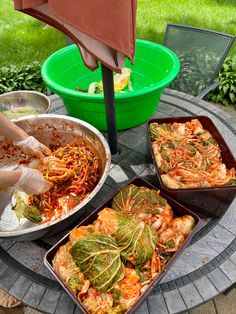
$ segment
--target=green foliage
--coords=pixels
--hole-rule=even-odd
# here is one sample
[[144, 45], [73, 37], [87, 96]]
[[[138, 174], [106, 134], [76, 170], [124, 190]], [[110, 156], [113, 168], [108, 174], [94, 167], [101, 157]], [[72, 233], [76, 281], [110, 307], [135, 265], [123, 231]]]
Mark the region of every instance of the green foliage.
[[[235, 13], [235, 0], [187, 0], [180, 0], [176, 1], [170, 0], [138, 0], [137, 23], [137, 38], [147, 39], [162, 44], [167, 23], [173, 23], [193, 26], [210, 29], [231, 34], [236, 34]], [[15, 64], [30, 63], [36, 60], [41, 63], [51, 54], [55, 51], [65, 46], [65, 38], [64, 34], [53, 28], [25, 14], [18, 12], [13, 9], [13, 0], [0, 0], [0, 52], [0, 67], [11, 64]], [[236, 41], [229, 54], [234, 54], [236, 50]]]
[[42, 79], [40, 71], [41, 71], [41, 66], [39, 62], [33, 62], [32, 64], [26, 65], [17, 66], [13, 65], [7, 66], [0, 68], [0, 94], [12, 91], [21, 90], [33, 90], [45, 93], [46, 94], [47, 89]]
[[227, 57], [225, 61], [220, 70], [217, 80], [221, 82], [221, 84], [211, 92], [208, 99], [216, 103], [220, 103], [226, 106], [230, 104], [234, 105], [236, 108], [236, 56], [231, 56], [233, 57]]
[[[235, 35], [236, 34], [235, 13], [235, 0], [180, 0], [176, 1], [170, 0], [138, 0], [137, 25], [137, 38], [147, 39], [162, 44], [163, 42], [165, 31], [167, 23], [170, 23], [186, 25], [208, 29]], [[232, 55], [236, 53], [236, 40], [229, 54]]]
[[35, 61], [43, 63], [47, 57], [57, 50], [65, 46], [66, 39], [64, 34], [42, 22], [24, 13], [14, 10], [14, 4], [12, 0], [0, 0], [0, 52], [1, 50], [0, 59], [0, 67], [12, 65], [30, 64]]

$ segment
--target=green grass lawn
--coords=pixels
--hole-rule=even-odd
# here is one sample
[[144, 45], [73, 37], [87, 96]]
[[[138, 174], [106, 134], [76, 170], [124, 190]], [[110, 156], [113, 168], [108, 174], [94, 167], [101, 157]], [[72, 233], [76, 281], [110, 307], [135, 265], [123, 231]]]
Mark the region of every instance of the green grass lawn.
[[[164, 34], [167, 23], [176, 23], [206, 28], [231, 34], [236, 34], [236, 17], [235, 0], [180, 0], [176, 1], [172, 0], [138, 0], [137, 25], [137, 37], [163, 43]], [[13, 4], [12, 0], [0, 0], [0, 63], [0, 67], [4, 65], [14, 64], [29, 63], [35, 60], [42, 62], [54, 51], [65, 45], [65, 36], [58, 31], [22, 13], [13, 11]], [[229, 53], [234, 55], [236, 51], [236, 43]]]
[[236, 34], [236, 0], [180, 0], [176, 1], [170, 0], [139, 0], [138, 3], [137, 26], [137, 37], [159, 42], [159, 43], [163, 43], [164, 34], [167, 23], [171, 23], [180, 24], [215, 30], [216, 31], [223, 32], [234, 35]]
[[33, 61], [43, 62], [51, 53], [64, 46], [65, 46], [65, 38], [64, 34], [45, 24], [25, 14], [15, 11], [13, 7], [13, 0], [0, 0], [0, 52], [0, 67], [6, 65], [15, 64], [30, 63]]

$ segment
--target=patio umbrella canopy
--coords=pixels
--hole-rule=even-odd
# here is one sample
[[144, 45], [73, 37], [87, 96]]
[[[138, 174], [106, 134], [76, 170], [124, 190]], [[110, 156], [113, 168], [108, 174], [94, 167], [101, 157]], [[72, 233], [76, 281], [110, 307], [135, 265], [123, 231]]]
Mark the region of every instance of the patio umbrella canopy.
[[109, 144], [113, 154], [117, 153], [116, 119], [115, 117], [114, 96], [113, 75], [112, 71], [119, 72], [124, 65], [125, 57], [127, 57], [133, 62], [135, 53], [136, 23], [137, 0], [96, 0], [69, 0], [14, 0], [14, 5], [15, 9], [30, 15], [62, 31], [76, 43], [79, 49], [85, 65], [91, 70], [95, 70], [98, 66], [99, 60], [102, 64], [102, 70], [104, 89], [104, 97], [105, 101]]

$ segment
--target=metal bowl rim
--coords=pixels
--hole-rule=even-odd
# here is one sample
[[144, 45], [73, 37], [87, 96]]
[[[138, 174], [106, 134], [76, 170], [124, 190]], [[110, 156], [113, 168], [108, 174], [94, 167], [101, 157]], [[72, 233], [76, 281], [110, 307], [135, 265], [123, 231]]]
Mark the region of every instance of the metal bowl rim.
[[[13, 94], [17, 94], [16, 95], [21, 93], [30, 94], [34, 94], [38, 95], [42, 97], [46, 100], [47, 104], [47, 109], [44, 111], [45, 112], [40, 114], [45, 114], [50, 110], [51, 104], [50, 98], [46, 95], [42, 93], [37, 91], [25, 90], [16, 90], [18, 91], [13, 91], [5, 93], [0, 95], [0, 99]], [[27, 117], [27, 118], [31, 115], [28, 115], [21, 118]], [[12, 118], [11, 120], [13, 120]]]

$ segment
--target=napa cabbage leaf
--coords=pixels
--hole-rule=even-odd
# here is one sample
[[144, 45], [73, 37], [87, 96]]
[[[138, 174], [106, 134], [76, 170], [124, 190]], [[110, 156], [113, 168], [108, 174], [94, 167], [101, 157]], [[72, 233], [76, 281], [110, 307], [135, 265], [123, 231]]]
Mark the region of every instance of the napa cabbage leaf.
[[119, 247], [117, 245], [115, 240], [108, 236], [102, 235], [96, 235], [90, 237], [82, 238], [77, 241], [75, 245], [73, 245], [71, 249], [71, 253], [76, 263], [76, 264], [83, 273], [90, 281], [95, 288], [101, 292], [110, 291], [116, 284], [120, 280], [124, 277], [124, 266], [121, 260], [120, 251]]
[[128, 260], [132, 262], [133, 264], [138, 265], [146, 263], [152, 256], [155, 250], [158, 238], [155, 230], [153, 227], [146, 224], [142, 221], [138, 219], [134, 216], [132, 217], [125, 213], [117, 213], [118, 228], [112, 236], [115, 238], [117, 243], [121, 250], [121, 256], [124, 261]]
[[25, 218], [34, 223], [39, 223], [43, 220], [40, 214], [40, 210], [35, 206], [34, 205], [30, 205], [29, 197], [30, 196], [25, 193], [20, 191], [18, 191], [14, 194], [15, 204], [12, 208], [12, 209], [15, 213], [18, 219]]
[[99, 214], [98, 220], [95, 224], [95, 229], [99, 230], [99, 232], [106, 235], [111, 236], [115, 239], [117, 244], [121, 251], [121, 256], [123, 261], [129, 260], [134, 264], [142, 264], [152, 257], [155, 247], [157, 243], [157, 234], [155, 230], [152, 226], [147, 225], [136, 216], [126, 212], [119, 212], [109, 208], [104, 208]]
[[159, 195], [159, 191], [152, 189], [144, 187], [140, 187], [133, 185], [135, 184], [130, 184], [130, 185], [123, 187], [120, 191], [114, 198], [112, 202], [112, 208], [115, 210], [124, 212], [132, 214], [145, 213], [152, 213], [152, 212], [156, 213], [157, 209], [166, 206], [166, 200]]
[[52, 261], [53, 267], [62, 280], [65, 281], [66, 285], [71, 289], [73, 293], [77, 293], [77, 291], [81, 289], [85, 282], [84, 276], [80, 270], [77, 266], [70, 252], [71, 246], [69, 242], [64, 245], [61, 246], [54, 257]]

